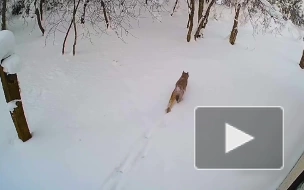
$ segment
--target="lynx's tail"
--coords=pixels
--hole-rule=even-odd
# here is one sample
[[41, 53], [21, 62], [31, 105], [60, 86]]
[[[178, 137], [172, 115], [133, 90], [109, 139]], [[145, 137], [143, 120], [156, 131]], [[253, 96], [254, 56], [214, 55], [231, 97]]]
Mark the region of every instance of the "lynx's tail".
[[171, 110], [173, 106], [175, 101], [176, 101], [176, 97], [174, 92], [173, 92], [170, 98], [168, 106], [166, 110], [166, 114], [167, 113], [171, 112]]
[[166, 110], [166, 114], [167, 113], [171, 112], [171, 108], [168, 107]]

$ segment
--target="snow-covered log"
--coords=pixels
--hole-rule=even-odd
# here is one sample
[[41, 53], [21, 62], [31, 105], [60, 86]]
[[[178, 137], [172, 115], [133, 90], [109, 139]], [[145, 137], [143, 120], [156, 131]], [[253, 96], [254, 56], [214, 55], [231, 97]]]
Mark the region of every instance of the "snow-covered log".
[[9, 110], [14, 124], [19, 138], [24, 142], [30, 139], [32, 136], [29, 130], [27, 122], [25, 116], [21, 99], [19, 84], [17, 74], [16, 74], [20, 69], [20, 57], [14, 54], [15, 42], [15, 38], [13, 32], [6, 30], [2, 30], [4, 31], [0, 31], [0, 76], [5, 97], [6, 101], [8, 104]]

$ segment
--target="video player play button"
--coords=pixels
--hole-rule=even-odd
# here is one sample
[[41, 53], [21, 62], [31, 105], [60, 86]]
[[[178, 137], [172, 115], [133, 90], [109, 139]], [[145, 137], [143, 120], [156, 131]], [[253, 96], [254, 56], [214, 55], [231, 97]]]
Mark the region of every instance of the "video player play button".
[[254, 139], [254, 137], [249, 135], [238, 129], [226, 123], [225, 128], [225, 153], [227, 153], [248, 142]]
[[283, 165], [283, 109], [280, 107], [199, 107], [195, 109], [195, 165], [197, 169], [215, 169], [252, 170], [260, 169], [267, 170], [275, 170], [282, 169]]

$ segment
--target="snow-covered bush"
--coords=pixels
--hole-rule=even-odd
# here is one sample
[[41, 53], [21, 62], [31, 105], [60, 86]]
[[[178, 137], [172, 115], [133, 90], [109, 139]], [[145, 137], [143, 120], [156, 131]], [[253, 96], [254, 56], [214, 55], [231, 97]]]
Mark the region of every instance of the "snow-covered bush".
[[284, 16], [284, 18], [292, 21], [294, 25], [303, 26], [304, 22], [303, 9], [303, 1], [301, 0], [273, 0], [273, 2], [272, 3], [277, 6], [280, 11]]

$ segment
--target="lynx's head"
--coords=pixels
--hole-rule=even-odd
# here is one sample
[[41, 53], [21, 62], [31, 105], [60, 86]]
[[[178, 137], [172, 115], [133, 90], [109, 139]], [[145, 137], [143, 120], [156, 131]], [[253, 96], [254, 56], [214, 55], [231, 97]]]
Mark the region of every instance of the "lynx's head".
[[184, 72], [183, 70], [182, 76], [183, 78], [187, 78], [188, 80], [189, 76], [189, 72]]

